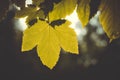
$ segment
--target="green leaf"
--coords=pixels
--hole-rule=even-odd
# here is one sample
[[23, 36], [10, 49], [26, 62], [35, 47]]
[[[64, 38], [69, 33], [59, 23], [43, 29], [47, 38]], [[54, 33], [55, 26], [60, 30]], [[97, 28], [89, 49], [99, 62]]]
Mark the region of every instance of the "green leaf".
[[78, 16], [81, 22], [83, 27], [86, 26], [86, 25], [89, 21], [90, 9], [89, 5], [90, 1], [91, 0], [80, 0], [78, 1], [77, 12]]
[[102, 25], [104, 30], [109, 38], [112, 40], [120, 37], [120, 10], [119, 12], [120, 4], [119, 6], [120, 2], [119, 0], [113, 0], [115, 1], [111, 0], [102, 0], [100, 7], [101, 13], [100, 17], [100, 21]]
[[71, 14], [74, 10], [76, 6], [77, 0], [60, 0], [62, 1], [57, 4], [54, 4], [54, 6], [53, 10], [49, 13], [49, 18], [50, 22], [51, 22], [58, 19], [65, 18], [66, 16]]
[[75, 32], [74, 31], [74, 30], [68, 27], [70, 23], [69, 22], [65, 22], [65, 23], [58, 27], [59, 26], [55, 26], [55, 28], [54, 28], [47, 23], [43, 21], [39, 21], [31, 27], [25, 30], [23, 34], [24, 34], [23, 36], [22, 47], [22, 51], [28, 51], [32, 49], [36, 46], [37, 46], [37, 49], [38, 55], [40, 58], [43, 64], [50, 68], [51, 69], [55, 66], [59, 58], [60, 50], [62, 47], [65, 51], [70, 52], [76, 54], [78, 54], [78, 44]]

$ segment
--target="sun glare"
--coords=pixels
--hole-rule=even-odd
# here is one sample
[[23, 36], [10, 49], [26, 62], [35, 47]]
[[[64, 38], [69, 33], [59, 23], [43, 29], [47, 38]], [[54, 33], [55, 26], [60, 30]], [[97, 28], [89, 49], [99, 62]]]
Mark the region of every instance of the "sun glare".
[[[78, 39], [82, 39], [82, 36], [86, 35], [87, 32], [86, 29], [82, 28], [81, 22], [80, 21], [77, 14], [76, 9], [73, 12], [72, 14], [70, 14], [70, 15], [66, 16], [65, 20], [66, 19], [69, 20], [71, 23], [70, 27], [74, 29], [78, 37]], [[92, 25], [95, 26], [95, 25], [99, 25], [99, 23], [98, 23], [98, 18], [100, 14], [100, 11], [97, 12], [97, 14], [90, 21], [89, 23]], [[21, 24], [22, 27], [21, 28], [20, 30], [24, 31], [27, 28], [27, 26], [25, 22], [26, 18], [21, 18], [21, 19], [19, 19], [19, 21]], [[26, 6], [27, 6], [27, 4], [32, 4], [32, 0], [26, 0]], [[100, 30], [99, 30], [100, 31]], [[81, 37], [80, 36], [81, 36]], [[79, 38], [80, 37], [80, 38]]]
[[26, 0], [26, 6], [25, 4], [26, 8], [28, 4], [32, 4], [32, 0]]
[[15, 28], [20, 31], [24, 31], [27, 27], [26, 23], [25, 22], [27, 17], [24, 18], [16, 19], [14, 21]]
[[93, 26], [98, 26], [100, 24], [99, 21], [99, 16], [101, 12], [99, 11], [98, 10], [96, 14], [92, 19], [91, 18], [89, 23]]
[[82, 26], [80, 21], [76, 12], [76, 9], [73, 11], [74, 12], [65, 18], [71, 22], [71, 23], [70, 27], [74, 29], [77, 35], [78, 36], [81, 32]]
[[70, 21], [72, 23], [71, 27], [75, 27], [72, 25], [74, 25], [78, 22], [79, 22], [78, 16], [76, 12], [76, 9], [73, 11], [74, 12], [65, 18]]

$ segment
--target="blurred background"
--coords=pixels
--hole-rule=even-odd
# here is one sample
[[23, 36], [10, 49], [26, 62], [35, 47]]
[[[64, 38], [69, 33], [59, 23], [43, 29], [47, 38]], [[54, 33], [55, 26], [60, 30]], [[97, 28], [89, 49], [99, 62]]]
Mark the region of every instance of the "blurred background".
[[48, 69], [47, 67], [43, 65], [38, 56], [36, 52], [36, 48], [30, 51], [26, 52], [21, 52], [21, 47], [22, 33], [25, 28], [26, 28], [26, 24], [24, 23], [24, 19], [13, 19], [15, 10], [14, 5], [11, 5], [8, 13], [6, 18], [0, 22], [0, 80], [9, 80], [7, 79], [14, 80], [69, 80], [67, 79], [74, 80], [119, 80], [120, 78], [120, 40], [119, 38], [111, 42], [110, 43], [108, 38], [104, 32], [101, 25], [100, 25], [98, 17], [99, 17], [100, 12], [98, 11], [96, 15], [93, 17], [85, 28], [82, 27], [80, 22], [77, 17], [75, 11], [69, 16], [65, 18], [69, 20], [72, 22], [71, 26], [75, 31], [77, 35], [79, 46], [79, 55], [76, 55], [68, 53], [61, 49], [60, 59], [59, 60], [57, 64], [54, 68], [53, 70]]

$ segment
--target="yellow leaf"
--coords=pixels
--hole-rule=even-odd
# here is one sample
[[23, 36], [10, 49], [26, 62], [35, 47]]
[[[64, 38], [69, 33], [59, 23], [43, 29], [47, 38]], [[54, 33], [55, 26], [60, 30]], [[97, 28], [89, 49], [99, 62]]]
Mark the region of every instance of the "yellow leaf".
[[115, 1], [111, 0], [102, 0], [100, 7], [101, 13], [100, 17], [100, 21], [102, 25], [104, 30], [109, 38], [112, 40], [117, 38], [120, 37], [120, 10], [119, 12], [120, 4], [119, 6], [120, 2], [119, 0], [113, 0]]
[[65, 18], [65, 17], [73, 12], [76, 6], [77, 0], [61, 0], [61, 2], [57, 4], [54, 4], [54, 8], [53, 9], [49, 14], [49, 19], [51, 22], [58, 19]]
[[42, 33], [41, 39], [37, 47], [37, 51], [39, 56], [40, 56], [41, 59], [43, 64], [47, 66], [51, 69], [53, 68], [58, 60], [60, 52], [60, 48], [59, 41], [56, 34], [55, 35], [55, 30], [51, 27], [47, 26], [47, 27]]
[[47, 24], [41, 21], [39, 21], [31, 27], [25, 30], [23, 34], [22, 47], [22, 51], [25, 51], [32, 50], [40, 41], [41, 36], [43, 31], [45, 30], [47, 26], [45, 25]]
[[70, 27], [66, 25], [70, 25], [70, 22], [66, 22], [66, 23], [61, 26], [62, 27], [58, 27], [54, 28], [56, 29], [56, 32], [60, 41], [60, 44], [63, 49], [68, 52], [71, 52], [75, 54], [78, 54], [78, 44], [76, 35], [73, 29], [69, 28]]
[[78, 45], [76, 35], [72, 28], [66, 27], [69, 26], [69, 22], [67, 22], [60, 26], [57, 26], [54, 28], [47, 23], [43, 21], [39, 21], [38, 19], [38, 22], [31, 27], [25, 30], [23, 34], [22, 49], [22, 51], [28, 51], [32, 49], [36, 46], [37, 46], [37, 49], [38, 55], [40, 58], [43, 64], [50, 68], [51, 69], [55, 66], [59, 58], [60, 50], [62, 48], [67, 51], [70, 52], [78, 54]]
[[77, 12], [78, 16], [81, 22], [83, 27], [86, 26], [86, 25], [89, 21], [90, 9], [89, 5], [90, 1], [91, 0], [80, 0], [78, 1]]

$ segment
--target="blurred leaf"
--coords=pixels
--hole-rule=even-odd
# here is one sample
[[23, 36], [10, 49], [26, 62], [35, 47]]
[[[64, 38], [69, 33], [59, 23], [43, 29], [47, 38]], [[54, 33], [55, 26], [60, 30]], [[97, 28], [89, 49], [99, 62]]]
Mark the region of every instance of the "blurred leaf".
[[51, 69], [54, 67], [59, 58], [60, 50], [60, 48], [62, 48], [67, 51], [78, 54], [78, 45], [76, 35], [73, 29], [72, 29], [68, 27], [70, 23], [69, 22], [65, 22], [67, 23], [61, 25], [60, 27], [56, 26], [55, 28], [52, 27], [47, 23], [43, 21], [39, 21], [31, 27], [25, 30], [24, 32], [22, 46], [22, 51], [28, 51], [32, 49], [36, 46], [37, 46], [37, 50], [38, 54], [39, 55], [42, 62], [42, 63]]
[[27, 0], [12, 0], [12, 2], [16, 4], [18, 6], [22, 8], [26, 7], [25, 6], [25, 1]]
[[4, 19], [6, 17], [9, 7], [9, 0], [1, 0], [0, 3], [0, 21]]
[[119, 11], [120, 7], [120, 1], [118, 0], [113, 0], [115, 1], [111, 0], [102, 0], [100, 7], [101, 13], [100, 17], [100, 21], [102, 25], [104, 30], [110, 39], [112, 40], [117, 38], [120, 37], [120, 9]]
[[39, 4], [45, 1], [43, 0], [32, 0], [33, 4], [37, 6], [41, 5]]
[[65, 17], [73, 12], [76, 6], [77, 0], [60, 0], [62, 1], [57, 4], [54, 4], [54, 8], [53, 9], [49, 14], [49, 18], [50, 22], [51, 22], [58, 19], [65, 18]]
[[15, 17], [18, 18], [22, 18], [27, 16], [31, 14], [32, 13], [37, 11], [37, 8], [35, 7], [26, 7], [20, 10], [16, 11]]
[[[26, 7], [16, 12], [16, 13], [15, 17], [18, 18], [22, 18], [27, 16], [26, 20], [26, 24], [27, 22], [28, 26], [32, 26], [28, 23], [32, 23], [30, 22], [38, 18], [43, 19], [45, 19], [45, 16], [43, 10], [36, 8], [38, 7], [33, 6], [29, 6], [27, 7]], [[34, 24], [34, 23], [33, 22], [33, 24]]]
[[78, 16], [81, 22], [83, 27], [87, 25], [85, 24], [87, 24], [89, 20], [90, 10], [90, 5], [89, 7], [90, 0], [78, 0], [78, 4], [77, 11]]
[[[30, 14], [28, 16], [26, 20], [26, 23], [28, 23], [32, 21], [32, 20], [37, 19], [37, 17], [41, 19], [45, 19], [45, 16], [43, 11], [41, 10], [37, 10], [39, 11], [33, 12]], [[30, 25], [30, 26], [31, 26], [32, 25]], [[28, 25], [29, 25], [29, 24], [28, 24]]]

